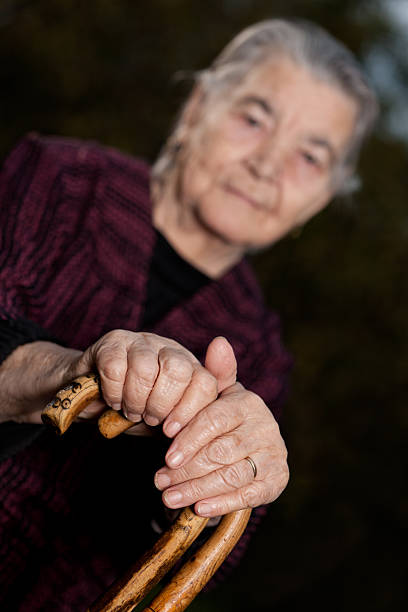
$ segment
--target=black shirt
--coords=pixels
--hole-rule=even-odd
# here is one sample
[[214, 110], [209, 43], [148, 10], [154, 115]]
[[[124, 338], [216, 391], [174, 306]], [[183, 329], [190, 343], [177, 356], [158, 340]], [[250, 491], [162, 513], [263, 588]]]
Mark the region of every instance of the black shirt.
[[179, 255], [167, 241], [162, 234], [156, 231], [157, 238], [150, 269], [147, 290], [147, 296], [142, 323], [142, 328], [150, 328], [174, 307], [194, 294], [210, 280], [207, 276], [192, 266]]

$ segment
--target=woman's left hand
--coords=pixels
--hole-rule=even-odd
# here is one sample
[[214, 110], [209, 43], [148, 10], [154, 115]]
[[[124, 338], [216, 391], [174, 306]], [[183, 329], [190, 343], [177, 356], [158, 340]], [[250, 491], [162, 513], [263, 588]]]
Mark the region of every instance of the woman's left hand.
[[[198, 413], [175, 438], [166, 455], [166, 465], [157, 472], [155, 478], [156, 487], [163, 492], [163, 500], [166, 506], [173, 509], [195, 504], [195, 512], [202, 516], [214, 517], [237, 510], [269, 503], [276, 499], [285, 488], [289, 477], [286, 446], [281, 436], [277, 422], [261, 398], [254, 393], [246, 390], [241, 384], [236, 383], [220, 394], [219, 398]], [[255, 470], [248, 458], [252, 460]]]

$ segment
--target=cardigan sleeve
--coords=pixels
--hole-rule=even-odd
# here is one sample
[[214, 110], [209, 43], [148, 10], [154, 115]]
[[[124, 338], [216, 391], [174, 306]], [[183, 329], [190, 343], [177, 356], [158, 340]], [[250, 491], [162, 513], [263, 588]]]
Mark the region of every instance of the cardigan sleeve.
[[[55, 341], [52, 335], [35, 323], [24, 318], [16, 319], [2, 319], [0, 321], [0, 365], [19, 346], [40, 340]], [[27, 447], [39, 437], [45, 429], [43, 425], [37, 425], [25, 423], [19, 423], [12, 421], [0, 422], [0, 461], [11, 456]]]
[[[41, 271], [46, 264], [39, 245], [45, 242], [40, 230], [43, 223], [46, 207], [44, 199], [38, 196], [38, 185], [36, 179], [39, 173], [44, 172], [45, 164], [49, 170], [52, 164], [50, 159], [46, 164], [40, 163], [44, 152], [34, 134], [23, 138], [12, 151], [3, 164], [0, 170], [0, 366], [11, 353], [21, 345], [41, 340], [56, 342], [54, 334], [30, 317], [28, 295], [33, 294], [36, 298], [36, 290]], [[22, 450], [36, 440], [44, 432], [44, 425], [23, 424], [9, 421], [0, 424], [0, 456], [1, 460], [9, 457]]]
[[3, 313], [4, 318], [0, 318], [0, 365], [18, 346], [37, 341], [47, 341], [56, 342], [55, 338], [51, 334], [36, 323], [22, 317], [16, 318], [6, 318]]
[[0, 318], [16, 320], [27, 319], [37, 323], [59, 337], [64, 328], [57, 320], [60, 312], [66, 310], [68, 300], [73, 298], [66, 293], [75, 278], [68, 266], [77, 255], [84, 241], [83, 236], [88, 231], [90, 211], [95, 208], [86, 196], [94, 187], [101, 170], [96, 164], [87, 163], [83, 172], [82, 151], [81, 146], [72, 142], [41, 138], [35, 134], [30, 134], [22, 139], [11, 152], [3, 164], [0, 173]]

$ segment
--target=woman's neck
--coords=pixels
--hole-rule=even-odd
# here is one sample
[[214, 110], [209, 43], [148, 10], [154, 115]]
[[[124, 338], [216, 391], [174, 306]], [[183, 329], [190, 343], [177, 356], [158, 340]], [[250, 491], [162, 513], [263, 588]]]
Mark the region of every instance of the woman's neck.
[[153, 187], [151, 191], [153, 203], [153, 224], [156, 229], [161, 232], [176, 251], [187, 261], [199, 270], [214, 279], [221, 277], [242, 259], [243, 251], [241, 247], [227, 243], [219, 236], [210, 231], [195, 214], [193, 208], [183, 206], [174, 195], [174, 190], [170, 187], [159, 189]]

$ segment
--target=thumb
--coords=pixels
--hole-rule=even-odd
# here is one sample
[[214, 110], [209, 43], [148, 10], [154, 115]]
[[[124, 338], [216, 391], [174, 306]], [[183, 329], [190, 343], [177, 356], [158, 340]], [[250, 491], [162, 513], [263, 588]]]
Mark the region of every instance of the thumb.
[[213, 339], [207, 349], [205, 360], [205, 366], [210, 373], [217, 378], [218, 386], [219, 393], [236, 382], [237, 368], [237, 364], [233, 349], [229, 342], [225, 338], [220, 336]]

